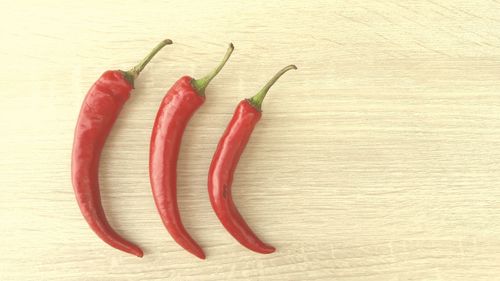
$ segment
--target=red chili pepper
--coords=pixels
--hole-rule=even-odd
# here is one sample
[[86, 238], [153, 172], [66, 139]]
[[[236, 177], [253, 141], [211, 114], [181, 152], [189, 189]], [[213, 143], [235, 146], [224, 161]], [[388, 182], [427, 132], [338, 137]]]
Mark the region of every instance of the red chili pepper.
[[75, 131], [72, 158], [72, 181], [77, 202], [84, 217], [94, 232], [105, 242], [118, 249], [142, 258], [143, 253], [140, 248], [123, 238], [112, 229], [107, 220], [101, 202], [98, 175], [100, 154], [111, 129], [130, 93], [134, 87], [134, 81], [156, 53], [166, 45], [173, 43], [168, 39], [161, 42], [137, 65], [128, 71], [115, 70], [104, 72], [89, 90], [83, 102], [78, 119]]
[[188, 122], [195, 112], [205, 102], [205, 89], [213, 78], [220, 72], [232, 53], [234, 47], [231, 43], [223, 59], [223, 60], [215, 70], [201, 79], [197, 79], [187, 76], [181, 77], [167, 92], [159, 108], [155, 121], [151, 137], [149, 169], [151, 186], [156, 206], [165, 226], [176, 242], [188, 251], [201, 259], [205, 259], [205, 255], [202, 249], [192, 238], [183, 226], [179, 213], [176, 188], [177, 178], [177, 163], [179, 151], [183, 134]]
[[212, 160], [208, 175], [208, 190], [211, 204], [220, 221], [230, 234], [244, 246], [253, 251], [260, 253], [266, 254], [274, 252], [275, 248], [261, 241], [249, 227], [240, 214], [233, 201], [231, 193], [231, 189], [233, 180], [233, 175], [239, 160], [255, 126], [261, 117], [261, 106], [264, 98], [270, 88], [278, 79], [282, 75], [287, 71], [293, 69], [297, 69], [295, 65], [289, 65], [280, 71], [265, 85], [261, 91], [251, 98], [241, 101], [234, 112], [233, 116], [220, 140]]

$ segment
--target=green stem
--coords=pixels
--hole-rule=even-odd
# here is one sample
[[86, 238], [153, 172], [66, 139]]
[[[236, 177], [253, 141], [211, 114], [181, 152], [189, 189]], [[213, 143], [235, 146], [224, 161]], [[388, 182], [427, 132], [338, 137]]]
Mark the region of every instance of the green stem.
[[124, 71], [125, 78], [133, 85], [134, 80], [138, 77], [141, 72], [145, 67], [151, 60], [164, 46], [169, 45], [173, 43], [171, 39], [165, 39], [156, 45], [151, 51], [151, 52], [146, 55], [139, 63], [129, 70], [128, 71]]
[[292, 69], [296, 69], [298, 68], [294, 65], [291, 65], [287, 66], [282, 69], [272, 77], [260, 91], [255, 95], [249, 99], [249, 102], [255, 107], [259, 110], [261, 110], [262, 103], [266, 95], [269, 90], [280, 77], [286, 72]]
[[220, 72], [230, 57], [234, 49], [234, 46], [231, 42], [230, 44], [223, 59], [217, 67], [211, 72], [202, 78], [200, 79], [193, 79], [192, 84], [193, 86], [200, 95], [204, 95], [204, 91], [205, 89], [213, 78]]

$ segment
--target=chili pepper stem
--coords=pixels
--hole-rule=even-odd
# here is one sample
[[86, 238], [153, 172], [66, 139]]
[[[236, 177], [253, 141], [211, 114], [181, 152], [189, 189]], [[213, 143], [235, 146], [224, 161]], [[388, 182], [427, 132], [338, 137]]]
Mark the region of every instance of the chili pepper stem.
[[151, 60], [164, 46], [169, 45], [173, 43], [171, 39], [165, 39], [156, 45], [151, 51], [151, 52], [146, 55], [139, 63], [129, 70], [127, 71], [123, 71], [125, 77], [133, 86], [134, 82], [134, 81], [145, 67]]
[[255, 95], [249, 99], [248, 99], [251, 104], [259, 110], [261, 110], [262, 103], [266, 95], [269, 90], [274, 84], [283, 74], [292, 69], [296, 69], [298, 68], [294, 65], [288, 65], [282, 69], [272, 77], [260, 91]]
[[211, 72], [202, 78], [198, 79], [193, 79], [192, 84], [193, 86], [197, 91], [200, 95], [204, 95], [204, 91], [205, 89], [213, 78], [220, 72], [230, 57], [234, 49], [234, 44], [230, 43], [225, 55], [224, 55], [223, 59], [217, 67]]

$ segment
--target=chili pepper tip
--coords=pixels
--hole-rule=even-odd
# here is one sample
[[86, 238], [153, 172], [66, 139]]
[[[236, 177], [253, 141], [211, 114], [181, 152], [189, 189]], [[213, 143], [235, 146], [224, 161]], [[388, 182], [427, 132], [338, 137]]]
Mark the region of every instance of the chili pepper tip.
[[142, 258], [144, 255], [142, 251], [138, 251], [140, 252], [136, 252], [134, 253], [137, 257]]
[[118, 248], [126, 252], [136, 256], [140, 258], [142, 258], [144, 255], [143, 251], [137, 246], [132, 244], [130, 245], [129, 245], [124, 248]]

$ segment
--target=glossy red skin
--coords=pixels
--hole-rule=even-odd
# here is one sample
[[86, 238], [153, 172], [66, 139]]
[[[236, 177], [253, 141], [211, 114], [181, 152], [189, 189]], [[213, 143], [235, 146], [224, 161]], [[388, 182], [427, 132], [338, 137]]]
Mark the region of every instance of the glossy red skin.
[[180, 216], [177, 201], [177, 162], [182, 139], [187, 124], [195, 112], [205, 102], [205, 97], [201, 95], [193, 88], [192, 83], [193, 78], [188, 76], [184, 76], [177, 81], [169, 90], [166, 94], [159, 108], [153, 128], [150, 146], [150, 152], [149, 171], [152, 190], [156, 206], [164, 224], [168, 231], [177, 243], [189, 252], [202, 259], [205, 259], [205, 255], [202, 249], [192, 238], [183, 226]]
[[83, 102], [78, 119], [75, 132], [72, 156], [72, 181], [77, 202], [84, 217], [93, 231], [105, 242], [115, 248], [140, 257], [144, 256], [142, 250], [132, 243], [124, 239], [112, 229], [107, 220], [101, 203], [98, 174], [100, 157], [105, 142], [124, 104], [128, 99], [133, 87], [124, 77], [123, 73], [119, 71], [107, 71], [95, 82], [88, 92]]
[[262, 242], [249, 227], [240, 214], [233, 201], [231, 192], [234, 172], [245, 147], [248, 142], [254, 128], [261, 117], [261, 112], [250, 104], [248, 100], [243, 100], [238, 105], [229, 124], [220, 140], [210, 166], [208, 177], [208, 190], [211, 204], [216, 214], [221, 222], [230, 234], [244, 246], [253, 251], [260, 253], [266, 254], [274, 252], [275, 248]]

